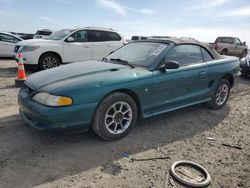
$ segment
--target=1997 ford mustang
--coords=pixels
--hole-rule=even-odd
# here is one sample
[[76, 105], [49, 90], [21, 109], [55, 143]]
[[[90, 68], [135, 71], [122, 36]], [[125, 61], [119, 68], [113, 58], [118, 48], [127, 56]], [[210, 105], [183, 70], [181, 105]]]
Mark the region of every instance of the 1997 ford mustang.
[[239, 58], [223, 56], [220, 55], [208, 45], [197, 41], [193, 39], [186, 39], [170, 38], [168, 39], [152, 39], [130, 43], [114, 52], [101, 61], [93, 61], [70, 64], [33, 74], [25, 81], [25, 85], [19, 91], [18, 98], [20, 109], [20, 113], [24, 120], [31, 126], [41, 130], [48, 130], [79, 127], [88, 129], [91, 128], [102, 138], [106, 140], [112, 140], [119, 139], [126, 135], [136, 123], [138, 117], [145, 118], [200, 103], [208, 102], [213, 109], [222, 108], [229, 96], [230, 90], [239, 75]]

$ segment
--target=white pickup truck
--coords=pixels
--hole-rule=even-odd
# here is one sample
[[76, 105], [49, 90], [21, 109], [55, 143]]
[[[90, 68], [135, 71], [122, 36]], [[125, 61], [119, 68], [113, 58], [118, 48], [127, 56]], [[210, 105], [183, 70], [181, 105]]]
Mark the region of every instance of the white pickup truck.
[[215, 50], [219, 53], [223, 55], [228, 55], [237, 56], [241, 58], [245, 57], [247, 55], [248, 51], [248, 47], [246, 44], [246, 42], [241, 42], [239, 38], [233, 37], [218, 37], [215, 41], [215, 43], [210, 43]]

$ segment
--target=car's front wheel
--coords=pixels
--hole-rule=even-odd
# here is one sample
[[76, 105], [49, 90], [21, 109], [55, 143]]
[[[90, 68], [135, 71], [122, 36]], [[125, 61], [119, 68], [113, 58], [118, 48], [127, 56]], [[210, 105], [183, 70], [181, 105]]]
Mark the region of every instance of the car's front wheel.
[[56, 54], [50, 53], [46, 53], [44, 54], [40, 57], [38, 66], [39, 70], [44, 70], [54, 68], [60, 65], [61, 64], [61, 60], [60, 59]]
[[224, 79], [222, 79], [218, 85], [212, 97], [212, 99], [209, 104], [211, 108], [215, 109], [219, 109], [223, 107], [227, 101], [230, 93], [230, 84], [228, 80]]
[[99, 105], [97, 109], [92, 123], [92, 127], [96, 134], [98, 135], [105, 140], [111, 141], [112, 140], [116, 140], [121, 138], [128, 134], [137, 121], [137, 107], [135, 102], [132, 97], [124, 93], [119, 92], [115, 92], [107, 96]]

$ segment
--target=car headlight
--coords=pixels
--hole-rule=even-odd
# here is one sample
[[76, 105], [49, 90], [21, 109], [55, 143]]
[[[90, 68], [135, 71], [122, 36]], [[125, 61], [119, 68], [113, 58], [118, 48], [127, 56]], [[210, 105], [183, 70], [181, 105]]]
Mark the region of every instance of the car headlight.
[[42, 92], [40, 93], [39, 93], [33, 96], [33, 100], [34, 100], [39, 103], [42, 104], [49, 106], [67, 106], [72, 105], [73, 101], [72, 102], [72, 98], [64, 96], [58, 96], [49, 94], [49, 93]]
[[19, 52], [26, 52], [33, 51], [40, 47], [41, 46], [23, 46]]

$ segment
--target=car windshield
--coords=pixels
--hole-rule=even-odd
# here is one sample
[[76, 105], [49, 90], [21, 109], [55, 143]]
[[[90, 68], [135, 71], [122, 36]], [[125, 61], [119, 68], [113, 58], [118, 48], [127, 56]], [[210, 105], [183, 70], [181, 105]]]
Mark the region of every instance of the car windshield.
[[159, 43], [155, 42], [135, 42], [137, 43], [132, 43], [128, 44], [114, 52], [105, 58], [107, 61], [113, 63], [113, 62], [118, 63], [122, 62], [121, 61], [125, 62], [125, 61], [129, 63], [130, 65], [137, 66], [148, 67], [152, 65], [155, 60], [164, 50], [168, 45], [168, 44]]
[[43, 35], [47, 36], [51, 35], [52, 31], [38, 31], [37, 30], [36, 35]]
[[72, 32], [74, 30], [68, 30], [64, 29], [66, 30], [61, 30], [54, 33], [47, 38], [47, 40], [60, 40]]

